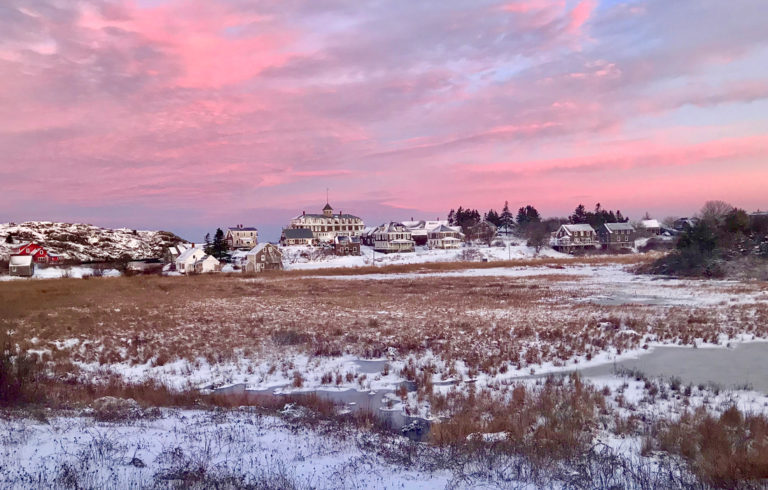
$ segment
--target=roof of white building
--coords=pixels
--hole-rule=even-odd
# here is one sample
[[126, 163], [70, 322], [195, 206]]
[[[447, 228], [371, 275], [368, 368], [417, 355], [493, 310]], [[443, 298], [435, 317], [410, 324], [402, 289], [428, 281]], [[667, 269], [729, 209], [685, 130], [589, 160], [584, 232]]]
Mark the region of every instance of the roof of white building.
[[646, 228], [660, 228], [661, 226], [660, 222], [656, 219], [650, 219], [646, 220], [641, 220], [641, 225]]
[[28, 266], [32, 264], [33, 259], [33, 255], [11, 255], [9, 265], [12, 266]]
[[204, 253], [202, 246], [195, 246], [191, 247], [180, 254], [176, 261], [180, 261], [183, 262], [188, 261], [191, 257], [196, 259], [195, 255], [199, 253]]

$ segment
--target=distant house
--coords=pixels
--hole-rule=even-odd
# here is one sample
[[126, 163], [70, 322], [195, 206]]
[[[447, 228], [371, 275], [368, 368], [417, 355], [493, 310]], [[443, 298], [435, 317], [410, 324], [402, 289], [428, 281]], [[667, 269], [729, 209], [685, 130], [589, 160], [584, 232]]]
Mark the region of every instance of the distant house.
[[598, 228], [597, 232], [600, 243], [605, 249], [613, 249], [630, 248], [634, 247], [635, 229], [630, 223], [605, 223]]
[[374, 251], [385, 253], [398, 252], [413, 252], [415, 249], [415, 243], [411, 237], [411, 232], [402, 223], [396, 222], [391, 222], [378, 227], [374, 235]]
[[430, 249], [455, 249], [460, 248], [464, 238], [464, 234], [451, 227], [441, 224], [441, 225], [432, 229], [428, 233], [428, 244]]
[[359, 237], [338, 236], [334, 242], [334, 254], [338, 256], [357, 256], [361, 255], [361, 243]]
[[412, 217], [411, 220], [401, 222], [411, 233], [411, 238], [417, 246], [427, 245], [428, 241], [428, 235], [429, 231], [440, 226], [448, 226], [448, 220], [420, 220], [414, 221]]
[[490, 244], [497, 235], [497, 228], [494, 224], [486, 220], [484, 220], [479, 223], [473, 226], [468, 232], [473, 240], [478, 240], [482, 242]]
[[365, 227], [360, 236], [361, 244], [368, 246], [374, 246], [375, 237], [375, 233], [378, 227]]
[[205, 256], [194, 262], [194, 272], [199, 274], [206, 273], [219, 272], [221, 269], [221, 265], [220, 261], [211, 255], [205, 255]]
[[9, 265], [9, 274], [12, 276], [27, 277], [31, 277], [34, 273], [35, 264], [31, 255], [11, 255]]
[[645, 219], [640, 221], [639, 228], [636, 232], [649, 236], [656, 235], [660, 235], [662, 226], [658, 220], [654, 219]]
[[674, 230], [679, 232], [683, 232], [694, 227], [698, 224], [699, 218], [690, 218], [684, 217], [686, 218], [680, 218], [676, 220], [673, 225]]
[[207, 255], [201, 246], [195, 246], [186, 250], [178, 256], [176, 260], [175, 259], [176, 270], [181, 273], [195, 273], [195, 265], [197, 261], [202, 259]]
[[315, 241], [314, 235], [312, 229], [302, 228], [287, 228], [282, 231], [280, 240], [280, 244], [284, 246], [305, 245], [312, 245]]
[[234, 227], [228, 228], [225, 238], [227, 245], [231, 250], [242, 249], [252, 249], [258, 242], [258, 230], [254, 227], [245, 227], [241, 224]]
[[14, 248], [12, 255], [32, 256], [35, 263], [55, 263], [60, 261], [60, 257], [56, 254], [50, 253], [43, 247], [33, 242], [29, 242], [20, 245]]
[[568, 253], [589, 248], [593, 248], [598, 244], [597, 235], [594, 229], [588, 224], [563, 224], [557, 231], [553, 233], [549, 244], [556, 250]]
[[193, 245], [185, 243], [180, 243], [174, 246], [168, 247], [164, 250], [163, 259], [167, 263], [174, 263], [182, 253], [189, 249], [193, 247]]
[[263, 243], [256, 246], [247, 253], [244, 269], [243, 267], [244, 272], [254, 272], [256, 273], [268, 270], [283, 270], [282, 257], [282, 253], [276, 245], [268, 243]]

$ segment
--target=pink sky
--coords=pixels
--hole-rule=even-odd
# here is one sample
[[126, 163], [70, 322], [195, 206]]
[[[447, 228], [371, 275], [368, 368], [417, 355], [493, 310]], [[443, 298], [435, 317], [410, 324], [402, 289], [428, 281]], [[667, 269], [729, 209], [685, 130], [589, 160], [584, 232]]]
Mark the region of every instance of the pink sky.
[[647, 210], [658, 217], [693, 214], [707, 199], [722, 199], [749, 210], [768, 209], [768, 8], [763, 0], [741, 0], [738, 9], [720, 0], [653, 0], [633, 3], [614, 0], [443, 0], [439, 2], [311, 0], [81, 0], [5, 0], [0, 15], [0, 221], [47, 219], [175, 231], [190, 239], [199, 239], [206, 231], [239, 223], [259, 226], [272, 240], [292, 215], [321, 208], [328, 187], [335, 209], [363, 216], [371, 225], [390, 219], [443, 217], [451, 207], [500, 208], [507, 199], [513, 208], [532, 203], [545, 215], [567, 215], [579, 202], [591, 207], [597, 202], [637, 219]]

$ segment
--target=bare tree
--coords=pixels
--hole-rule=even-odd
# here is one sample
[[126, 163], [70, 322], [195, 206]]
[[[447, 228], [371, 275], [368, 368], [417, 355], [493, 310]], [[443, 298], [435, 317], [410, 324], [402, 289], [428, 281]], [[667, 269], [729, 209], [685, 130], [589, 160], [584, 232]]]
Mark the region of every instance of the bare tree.
[[662, 220], [662, 224], [666, 227], [671, 229], [672, 227], [673, 229], [675, 222], [680, 218], [677, 216], [667, 216]]
[[711, 224], [718, 224], [735, 208], [730, 204], [720, 200], [713, 200], [711, 201], [707, 201], [701, 209], [700, 214], [701, 219]]

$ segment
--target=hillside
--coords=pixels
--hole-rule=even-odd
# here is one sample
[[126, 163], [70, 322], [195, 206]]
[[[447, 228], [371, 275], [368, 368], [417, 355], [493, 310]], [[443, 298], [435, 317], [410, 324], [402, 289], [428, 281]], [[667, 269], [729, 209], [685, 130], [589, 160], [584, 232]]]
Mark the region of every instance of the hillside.
[[[163, 231], [142, 231], [127, 229], [109, 229], [86, 224], [78, 224], [47, 222], [26, 222], [21, 224], [9, 223], [0, 224], [0, 255], [5, 259], [18, 244], [32, 241], [41, 245], [50, 252], [60, 255], [62, 260], [87, 261], [114, 260], [127, 257], [134, 259], [162, 256], [164, 248], [185, 241], [172, 233]], [[5, 243], [9, 234], [13, 236], [14, 244]]]

